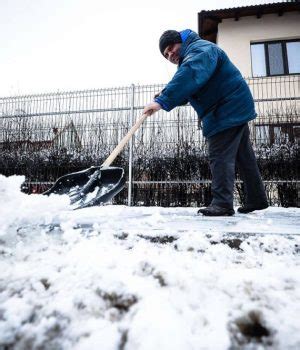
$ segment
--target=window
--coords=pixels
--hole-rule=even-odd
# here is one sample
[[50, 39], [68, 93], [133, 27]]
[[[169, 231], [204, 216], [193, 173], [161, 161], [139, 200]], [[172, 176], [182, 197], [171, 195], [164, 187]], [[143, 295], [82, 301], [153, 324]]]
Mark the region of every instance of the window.
[[267, 125], [256, 125], [255, 128], [255, 139], [257, 144], [268, 144], [269, 142], [269, 126]]
[[300, 72], [300, 41], [297, 41], [293, 42], [287, 42], [286, 44], [287, 52], [287, 56], [289, 69], [289, 73], [291, 74]]
[[255, 43], [251, 44], [251, 50], [252, 72], [253, 77], [270, 76], [296, 74], [300, 74], [300, 40], [291, 40], [287, 41], [274, 41], [259, 43]]
[[266, 76], [266, 72], [265, 55], [265, 49], [264, 44], [254, 44], [256, 45], [251, 45], [252, 66], [252, 74], [254, 77], [261, 76]]
[[266, 145], [279, 144], [277, 145], [285, 144], [289, 142], [293, 143], [294, 142], [298, 143], [300, 140], [299, 133], [300, 135], [300, 124], [291, 122], [291, 123], [266, 124], [255, 125], [255, 141], [257, 145]]

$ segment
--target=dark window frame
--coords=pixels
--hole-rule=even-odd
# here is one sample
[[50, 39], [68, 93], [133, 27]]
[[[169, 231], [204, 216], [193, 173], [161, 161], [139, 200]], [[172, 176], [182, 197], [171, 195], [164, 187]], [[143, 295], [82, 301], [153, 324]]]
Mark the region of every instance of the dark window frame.
[[[280, 130], [280, 138], [284, 133], [288, 138], [288, 142], [298, 142], [298, 138], [296, 130], [296, 128], [300, 128], [300, 123], [298, 122], [280, 122], [278, 123], [255, 123], [254, 125], [255, 133], [257, 133], [257, 129], [255, 128], [261, 127], [265, 128], [267, 127], [269, 129], [265, 129], [266, 143], [266, 144], [271, 145], [275, 144], [281, 139], [276, 136], [275, 132], [275, 128], [279, 128]], [[255, 137], [256, 139], [256, 143], [258, 143], [259, 137], [258, 139], [256, 135]], [[263, 144], [263, 142], [260, 143]]]
[[[300, 75], [300, 71], [299, 73], [289, 73], [288, 57], [287, 52], [287, 43], [294, 42], [300, 42], [300, 38], [296, 39], [280, 40], [273, 40], [257, 42], [251, 42], [250, 44], [251, 66], [252, 77], [254, 77], [253, 70], [253, 64], [252, 59], [251, 46], [255, 45], [262, 44], [264, 45], [265, 59], [266, 77], [284, 76], [287, 75]], [[270, 74], [269, 52], [268, 47], [269, 44], [277, 44], [279, 43], [281, 44], [281, 48], [283, 60], [283, 65], [284, 73], [282, 74]]]

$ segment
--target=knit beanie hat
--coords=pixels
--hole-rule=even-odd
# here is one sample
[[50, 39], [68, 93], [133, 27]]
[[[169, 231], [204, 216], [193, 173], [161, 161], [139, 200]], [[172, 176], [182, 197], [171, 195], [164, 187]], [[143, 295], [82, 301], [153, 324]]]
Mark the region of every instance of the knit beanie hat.
[[178, 43], [182, 43], [182, 39], [180, 33], [174, 30], [166, 30], [161, 36], [159, 40], [159, 48], [163, 56], [165, 50], [167, 47], [167, 46]]

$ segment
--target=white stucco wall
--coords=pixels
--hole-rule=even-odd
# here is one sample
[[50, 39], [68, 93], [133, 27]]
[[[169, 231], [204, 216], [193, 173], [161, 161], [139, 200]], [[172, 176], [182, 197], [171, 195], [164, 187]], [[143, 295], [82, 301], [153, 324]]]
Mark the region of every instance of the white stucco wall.
[[219, 24], [218, 31], [217, 44], [224, 49], [230, 58], [240, 70], [245, 77], [252, 77], [251, 66], [250, 43], [262, 41], [284, 39], [293, 39], [300, 38], [300, 12], [292, 12], [290, 13], [284, 13], [282, 17], [276, 14], [264, 15], [258, 20], [255, 16], [241, 17], [237, 22], [233, 19], [225, 19]]

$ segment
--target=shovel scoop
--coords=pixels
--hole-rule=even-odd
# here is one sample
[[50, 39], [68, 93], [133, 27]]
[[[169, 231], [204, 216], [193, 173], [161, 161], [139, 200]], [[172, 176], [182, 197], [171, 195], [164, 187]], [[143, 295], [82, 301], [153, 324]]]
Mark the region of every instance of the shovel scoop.
[[112, 167], [104, 168], [97, 166], [99, 167], [92, 167], [88, 169], [68, 174], [60, 177], [50, 189], [43, 193], [47, 195], [54, 194], [62, 195], [67, 194], [70, 198], [70, 204], [76, 209], [100, 205], [110, 201], [112, 198], [122, 190], [126, 182], [124, 169], [119, 167]]
[[61, 195], [65, 194], [69, 196], [71, 205], [75, 209], [79, 209], [104, 204], [108, 202], [124, 188], [126, 181], [124, 169], [119, 167], [110, 167], [111, 164], [143, 122], [147, 115], [143, 114], [137, 121], [127, 134], [116, 147], [110, 155], [101, 166], [93, 166], [87, 169], [65, 175], [59, 178], [51, 188], [42, 194], [48, 195], [53, 194], [57, 194]]

